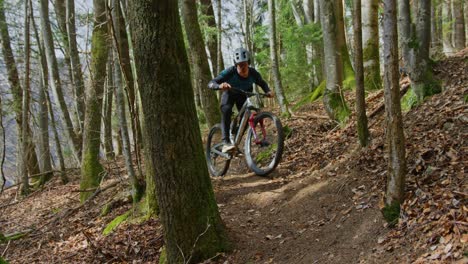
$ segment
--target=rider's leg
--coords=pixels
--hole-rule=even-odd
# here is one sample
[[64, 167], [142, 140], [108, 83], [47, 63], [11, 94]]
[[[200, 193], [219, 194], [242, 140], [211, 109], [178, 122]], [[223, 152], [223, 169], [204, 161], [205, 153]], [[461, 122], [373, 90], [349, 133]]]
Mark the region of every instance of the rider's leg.
[[234, 103], [227, 93], [223, 93], [221, 103], [222, 101], [221, 108], [222, 115], [221, 118], [221, 125], [223, 140], [226, 143], [230, 143], [229, 134], [230, 124], [231, 122], [232, 110]]

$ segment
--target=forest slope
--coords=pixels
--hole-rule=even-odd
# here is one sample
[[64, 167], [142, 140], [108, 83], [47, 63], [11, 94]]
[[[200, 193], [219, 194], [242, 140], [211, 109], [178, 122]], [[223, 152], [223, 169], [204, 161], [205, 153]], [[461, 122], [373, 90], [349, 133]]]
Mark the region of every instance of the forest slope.
[[[212, 262], [231, 263], [394, 263], [467, 261], [466, 253], [467, 229], [466, 135], [468, 120], [466, 106], [468, 83], [468, 49], [455, 56], [437, 64], [434, 69], [438, 78], [443, 81], [444, 91], [404, 115], [408, 163], [407, 194], [400, 221], [395, 228], [391, 228], [383, 221], [380, 211], [380, 203], [385, 185], [386, 165], [384, 145], [383, 111], [378, 111], [369, 121], [373, 143], [366, 149], [359, 149], [353, 124], [341, 129], [326, 118], [321, 102], [302, 107], [292, 118], [283, 122], [293, 130], [287, 142], [283, 161], [270, 179], [247, 174], [242, 160], [235, 161], [227, 177], [212, 179], [222, 217], [237, 248], [233, 253], [215, 258]], [[125, 191], [128, 186], [123, 161], [106, 163], [108, 174], [102, 185], [104, 190], [85, 206], [79, 206], [79, 172], [70, 170], [71, 183], [62, 186], [57, 178], [23, 200], [17, 200], [15, 187], [6, 190], [0, 197], [0, 232], [5, 234], [26, 233], [21, 238], [0, 244], [0, 254], [11, 263], [53, 262], [68, 263], [80, 262], [93, 263], [115, 262], [154, 263], [158, 261], [163, 242], [160, 223], [157, 219], [137, 218], [117, 226], [109, 235], [103, 235], [103, 230], [115, 218], [126, 213], [137, 215], [137, 209], [133, 212]], [[382, 91], [368, 95], [368, 114], [382, 105]], [[102, 207], [110, 204], [112, 208], [108, 214], [102, 214]], [[353, 102], [353, 94], [349, 93], [346, 100]]]

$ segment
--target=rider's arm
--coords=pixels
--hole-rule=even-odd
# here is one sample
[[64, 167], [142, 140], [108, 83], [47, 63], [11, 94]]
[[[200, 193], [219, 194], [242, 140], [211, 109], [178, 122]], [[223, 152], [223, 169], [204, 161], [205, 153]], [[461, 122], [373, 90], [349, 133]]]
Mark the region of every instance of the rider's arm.
[[208, 83], [208, 88], [214, 90], [218, 90], [220, 89], [220, 85], [228, 80], [232, 73], [233, 67], [224, 70], [216, 77]]
[[270, 89], [267, 83], [263, 79], [258, 71], [252, 68], [251, 67], [251, 72], [254, 78], [256, 84], [260, 86], [265, 93], [269, 93], [270, 91]]

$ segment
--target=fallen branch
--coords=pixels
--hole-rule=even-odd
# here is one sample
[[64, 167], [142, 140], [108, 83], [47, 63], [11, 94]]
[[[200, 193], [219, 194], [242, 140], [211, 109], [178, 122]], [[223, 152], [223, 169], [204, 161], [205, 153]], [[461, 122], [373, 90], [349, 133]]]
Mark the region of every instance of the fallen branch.
[[[383, 101], [373, 112], [368, 115], [368, 117], [369, 119], [374, 117], [378, 114], [385, 109], [385, 105]], [[401, 98], [405, 95], [408, 90], [410, 86], [409, 84], [405, 84], [400, 91], [400, 98]]]

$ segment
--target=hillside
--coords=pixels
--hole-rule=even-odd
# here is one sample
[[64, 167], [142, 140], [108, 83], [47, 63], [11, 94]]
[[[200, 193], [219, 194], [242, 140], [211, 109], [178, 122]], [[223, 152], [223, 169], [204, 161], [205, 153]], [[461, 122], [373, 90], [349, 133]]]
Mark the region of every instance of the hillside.
[[[444, 92], [430, 98], [423, 104], [404, 114], [408, 167], [406, 198], [399, 223], [393, 228], [386, 224], [380, 212], [387, 168], [384, 145], [383, 110], [378, 110], [383, 103], [383, 91], [378, 91], [367, 95], [368, 113], [374, 113], [369, 122], [373, 142], [367, 149], [359, 149], [353, 121], [343, 129], [327, 119], [321, 101], [301, 107], [291, 119], [282, 122], [293, 130], [287, 141], [283, 161], [270, 178], [262, 178], [246, 172], [243, 160], [236, 161], [226, 177], [212, 179], [221, 214], [235, 246], [235, 251], [227, 255], [221, 254], [209, 262], [216, 263], [464, 263], [468, 261], [466, 245], [468, 239], [467, 168], [466, 136], [468, 125], [466, 102], [468, 87], [468, 48], [456, 55], [437, 64], [434, 69], [436, 76], [443, 82]], [[103, 230], [115, 218], [126, 213], [138, 215], [137, 210], [133, 211], [124, 190], [128, 187], [123, 160], [104, 164], [109, 173], [102, 184], [102, 192], [82, 207], [79, 203], [79, 171], [68, 171], [72, 182], [63, 186], [55, 179], [23, 200], [18, 199], [16, 187], [8, 189], [0, 195], [0, 232], [10, 235], [20, 233], [21, 238], [0, 244], [0, 255], [11, 263], [76, 263], [157, 263], [163, 242], [159, 220], [137, 217], [118, 226], [108, 235], [103, 235]], [[107, 204], [112, 205], [109, 214], [102, 215], [102, 209]], [[354, 94], [347, 93], [347, 101], [352, 103]], [[401, 86], [408, 85], [404, 79]]]

